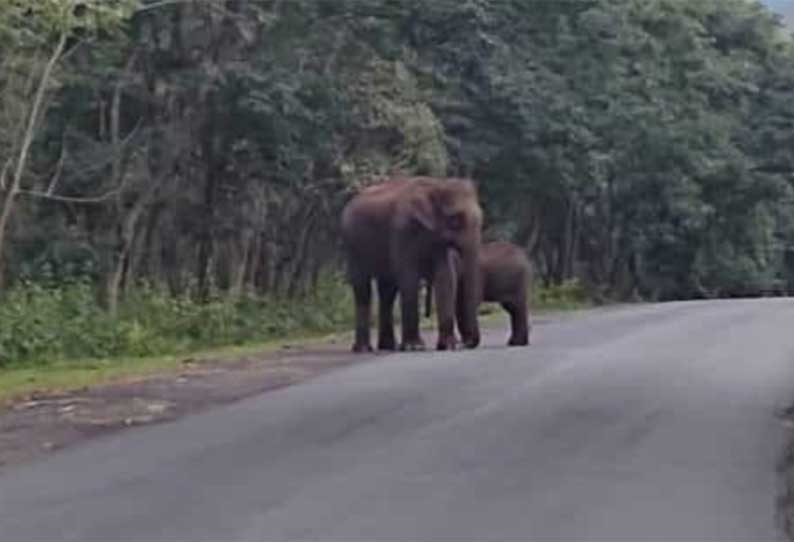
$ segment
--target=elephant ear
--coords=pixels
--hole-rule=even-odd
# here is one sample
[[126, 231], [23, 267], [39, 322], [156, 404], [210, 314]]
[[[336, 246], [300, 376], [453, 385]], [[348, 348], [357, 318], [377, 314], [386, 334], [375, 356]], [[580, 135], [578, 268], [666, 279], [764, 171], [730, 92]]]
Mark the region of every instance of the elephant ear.
[[436, 209], [434, 200], [427, 194], [422, 194], [415, 197], [409, 202], [408, 211], [411, 219], [429, 231], [437, 231], [438, 227], [438, 222]]

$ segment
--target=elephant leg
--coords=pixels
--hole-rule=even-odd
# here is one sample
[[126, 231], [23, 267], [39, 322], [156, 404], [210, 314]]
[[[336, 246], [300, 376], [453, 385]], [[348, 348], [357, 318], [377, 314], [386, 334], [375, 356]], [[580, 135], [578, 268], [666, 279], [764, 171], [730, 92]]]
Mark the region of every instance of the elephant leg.
[[440, 259], [436, 266], [433, 281], [437, 311], [438, 339], [437, 350], [454, 350], [457, 344], [455, 333], [456, 295], [457, 275], [455, 268], [450, 263], [447, 257]]
[[469, 331], [468, 331], [464, 304], [465, 302], [463, 288], [457, 287], [455, 295], [455, 315], [459, 334], [463, 338], [469, 336]]
[[371, 282], [370, 277], [360, 276], [352, 279], [355, 307], [355, 317], [356, 321], [355, 330], [355, 340], [352, 348], [353, 352], [359, 353], [372, 351], [370, 340], [371, 312]]
[[402, 342], [400, 346], [400, 350], [405, 351], [416, 351], [425, 349], [425, 345], [419, 333], [419, 306], [418, 299], [420, 278], [418, 272], [412, 271], [405, 271], [400, 278], [399, 288], [400, 298], [402, 330]]
[[509, 301], [502, 303], [502, 307], [509, 313], [511, 321], [511, 335], [508, 341], [508, 346], [525, 346], [529, 344], [529, 324], [526, 303], [522, 302]]
[[386, 279], [378, 279], [377, 283], [378, 289], [379, 313], [379, 322], [378, 349], [390, 351], [396, 350], [396, 342], [394, 332], [393, 307], [398, 289], [396, 284]]

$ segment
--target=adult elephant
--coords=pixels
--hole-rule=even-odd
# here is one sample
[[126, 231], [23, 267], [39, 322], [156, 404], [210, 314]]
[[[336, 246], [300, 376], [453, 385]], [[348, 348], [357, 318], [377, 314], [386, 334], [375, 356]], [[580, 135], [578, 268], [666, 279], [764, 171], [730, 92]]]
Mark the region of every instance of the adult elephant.
[[[462, 340], [468, 348], [475, 348], [480, 340], [477, 311], [480, 294], [477, 262], [481, 239], [482, 213], [475, 185], [469, 179], [415, 177], [394, 179], [366, 188], [353, 198], [343, 210], [341, 224], [342, 237], [348, 258], [348, 266], [356, 307], [354, 352], [370, 352], [371, 283], [373, 279], [377, 282], [379, 306], [378, 350], [396, 350], [393, 317], [393, 306], [396, 295], [400, 294], [402, 329], [401, 350], [421, 350], [425, 347], [419, 331], [419, 285], [423, 278], [443, 286], [436, 293], [439, 332], [437, 348], [443, 350], [455, 348], [455, 326], [456, 296], [462, 300], [459, 310], [467, 328]], [[459, 257], [467, 279], [460, 281], [451, 275], [457, 271], [451, 256], [455, 252]]]

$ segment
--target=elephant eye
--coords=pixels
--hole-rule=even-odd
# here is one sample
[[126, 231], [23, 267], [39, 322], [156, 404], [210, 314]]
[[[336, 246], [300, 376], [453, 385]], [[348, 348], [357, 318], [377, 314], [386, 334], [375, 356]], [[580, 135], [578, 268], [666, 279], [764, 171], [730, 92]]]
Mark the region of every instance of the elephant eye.
[[449, 229], [458, 230], [464, 228], [465, 221], [463, 213], [457, 213], [447, 217], [447, 221]]

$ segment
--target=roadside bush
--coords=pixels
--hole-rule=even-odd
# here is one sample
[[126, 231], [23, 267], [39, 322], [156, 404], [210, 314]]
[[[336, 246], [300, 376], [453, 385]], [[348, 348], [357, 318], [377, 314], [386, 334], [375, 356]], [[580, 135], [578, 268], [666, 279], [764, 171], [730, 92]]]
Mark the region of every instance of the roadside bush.
[[590, 302], [590, 298], [586, 290], [578, 280], [574, 279], [558, 285], [540, 286], [534, 289], [532, 296], [532, 300], [531, 307], [537, 309], [571, 309], [588, 305]]
[[0, 304], [0, 366], [42, 364], [52, 361], [87, 358], [136, 357], [181, 353], [196, 349], [260, 342], [302, 333], [330, 332], [352, 323], [352, 302], [348, 287], [338, 275], [323, 277], [314, 294], [301, 299], [245, 298], [239, 300], [217, 297], [204, 304], [198, 303], [188, 296], [174, 297], [167, 292], [151, 285], [143, 284], [132, 290], [120, 305], [117, 318], [112, 318], [97, 304], [94, 286], [87, 280], [76, 280], [58, 285], [27, 282], [19, 284], [5, 293]]

